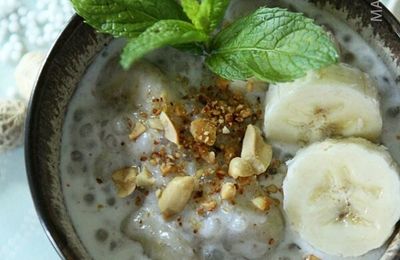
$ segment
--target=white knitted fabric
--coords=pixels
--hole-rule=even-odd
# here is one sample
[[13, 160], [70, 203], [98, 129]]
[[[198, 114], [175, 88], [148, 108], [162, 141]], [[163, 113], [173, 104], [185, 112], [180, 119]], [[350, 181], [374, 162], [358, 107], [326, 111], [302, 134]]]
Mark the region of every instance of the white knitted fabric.
[[6, 101], [0, 101], [0, 153], [13, 148], [23, 143], [23, 132], [24, 124], [26, 113], [26, 106], [25, 102], [17, 100], [10, 100]]

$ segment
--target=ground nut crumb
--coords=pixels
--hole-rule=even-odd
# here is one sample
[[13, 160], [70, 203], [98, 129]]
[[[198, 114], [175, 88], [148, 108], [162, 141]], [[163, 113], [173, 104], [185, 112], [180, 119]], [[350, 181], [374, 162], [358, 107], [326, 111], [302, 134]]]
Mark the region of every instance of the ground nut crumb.
[[273, 201], [269, 198], [265, 196], [260, 196], [255, 198], [251, 201], [254, 206], [258, 209], [262, 211], [267, 211], [273, 203]]
[[215, 200], [211, 200], [209, 201], [203, 202], [201, 205], [202, 208], [206, 211], [211, 212], [209, 211], [214, 211], [217, 207], [217, 202]]
[[190, 131], [195, 140], [206, 144], [210, 146], [214, 145], [216, 138], [217, 127], [216, 126], [213, 122], [207, 119], [199, 118], [191, 122]]
[[232, 183], [224, 183], [221, 188], [220, 195], [221, 195], [221, 199], [226, 200], [233, 200], [235, 198], [236, 192], [236, 186]]

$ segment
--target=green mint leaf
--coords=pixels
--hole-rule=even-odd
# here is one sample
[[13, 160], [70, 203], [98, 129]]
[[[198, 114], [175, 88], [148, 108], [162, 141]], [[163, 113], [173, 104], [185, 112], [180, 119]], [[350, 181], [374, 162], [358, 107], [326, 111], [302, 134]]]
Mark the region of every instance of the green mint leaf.
[[223, 18], [227, 7], [228, 7], [230, 0], [202, 0], [200, 5], [198, 0], [181, 0], [182, 7], [186, 14], [190, 19], [197, 29], [203, 30], [207, 33], [210, 33], [215, 30]]
[[86, 22], [100, 32], [111, 34], [116, 37], [123, 36], [130, 38], [135, 37], [157, 21], [164, 19], [174, 19], [185, 20], [187, 19], [181, 7], [176, 1], [172, 0], [71, 0], [74, 8], [78, 14], [84, 18]]
[[252, 14], [236, 21], [218, 34], [213, 41], [211, 54], [206, 60], [208, 67], [215, 73], [227, 79], [238, 79], [243, 80], [253, 76], [261, 80], [269, 82], [280, 82], [291, 81], [305, 75], [307, 71], [323, 67], [338, 62], [338, 53], [333, 42], [327, 33], [310, 19], [298, 13], [294, 13], [278, 8], [260, 8]]
[[[193, 24], [196, 24], [197, 22], [197, 16], [199, 12], [200, 8], [200, 4], [199, 4], [198, 0], [181, 0], [181, 4], [184, 11]], [[200, 29], [202, 28], [197, 28]]]
[[130, 40], [124, 48], [121, 57], [121, 64], [125, 69], [129, 68], [131, 64], [149, 52], [156, 49], [169, 45], [177, 45], [198, 42], [204, 42], [208, 40], [208, 36], [202, 31], [197, 29], [191, 24], [187, 22], [176, 20], [161, 20], [150, 27], [136, 38]]
[[225, 12], [229, 4], [230, 0], [203, 0], [200, 6], [199, 12], [197, 16], [197, 22], [195, 23], [196, 27], [202, 28], [205, 32], [210, 33], [216, 29], [219, 24], [222, 20], [225, 14]]

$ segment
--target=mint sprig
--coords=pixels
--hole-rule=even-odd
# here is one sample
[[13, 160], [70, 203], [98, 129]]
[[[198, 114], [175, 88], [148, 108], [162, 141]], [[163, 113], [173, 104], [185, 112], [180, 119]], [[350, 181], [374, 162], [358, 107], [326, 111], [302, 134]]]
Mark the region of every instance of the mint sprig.
[[86, 22], [100, 32], [107, 33], [117, 37], [123, 36], [128, 38], [132, 38], [137, 36], [159, 20], [167, 19], [188, 20], [182, 9], [176, 1], [172, 0], [71, 0], [74, 8], [77, 13], [84, 18]]
[[203, 0], [200, 5], [197, 0], [181, 0], [182, 7], [187, 15], [195, 26], [197, 28], [209, 33], [213, 32], [217, 27], [223, 18], [227, 7], [228, 7], [230, 0]]
[[290, 81], [305, 75], [307, 71], [320, 68], [336, 62], [338, 58], [337, 50], [331, 39], [324, 30], [310, 19], [298, 13], [294, 13], [278, 8], [261, 8], [250, 15], [236, 21], [217, 35], [214, 39], [211, 48], [211, 55], [207, 58], [206, 63], [213, 72], [227, 79], [239, 79], [243, 80], [251, 77], [270, 82], [281, 82]]
[[91, 25], [100, 32], [109, 33], [116, 37], [121, 36], [128, 38], [128, 42], [121, 55], [121, 64], [126, 70], [136, 61], [152, 50], [169, 45], [182, 49], [194, 49], [198, 54], [199, 42], [206, 56], [206, 63], [210, 70], [222, 77], [230, 80], [239, 79], [243, 80], [253, 77], [269, 82], [279, 82], [290, 81], [305, 75], [307, 71], [320, 68], [338, 62], [338, 54], [335, 45], [327, 33], [311, 19], [305, 17], [301, 14], [290, 12], [284, 9], [263, 7], [253, 13], [238, 20], [222, 30], [213, 38], [214, 33], [223, 19], [229, 0], [181, 0], [181, 6], [173, 0], [72, 0], [75, 10]]
[[128, 69], [134, 61], [135, 61], [151, 51], [167, 45], [173, 45], [190, 43], [195, 42], [206, 42], [209, 36], [202, 31], [197, 29], [191, 24], [187, 22], [176, 20], [161, 20], [150, 27], [136, 38], [129, 41], [125, 47], [121, 55], [121, 64], [123, 68]]

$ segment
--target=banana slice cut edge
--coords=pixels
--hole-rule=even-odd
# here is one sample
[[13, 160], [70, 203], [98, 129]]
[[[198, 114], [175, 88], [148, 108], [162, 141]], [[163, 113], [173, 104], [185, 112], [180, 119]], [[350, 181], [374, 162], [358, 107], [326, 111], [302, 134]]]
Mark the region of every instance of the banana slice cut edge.
[[400, 180], [397, 166], [384, 147], [378, 146], [360, 138], [348, 138], [350, 139], [335, 140], [329, 139], [325, 141], [313, 144], [299, 151], [293, 159], [288, 162], [288, 172], [283, 184], [284, 200], [283, 206], [289, 223], [294, 230], [298, 232], [303, 239], [316, 248], [326, 253], [341, 256], [359, 256], [383, 245], [393, 231], [394, 227], [400, 216]]
[[320, 141], [326, 138], [340, 136], [348, 137], [352, 136], [361, 137], [374, 141], [379, 138], [382, 128], [382, 117], [380, 112], [379, 101], [376, 85], [367, 74], [357, 69], [344, 64], [330, 66], [321, 70], [311, 72], [305, 77], [292, 82], [271, 85], [267, 93], [264, 126], [264, 131], [267, 138], [274, 141], [293, 144], [305, 144]]

